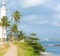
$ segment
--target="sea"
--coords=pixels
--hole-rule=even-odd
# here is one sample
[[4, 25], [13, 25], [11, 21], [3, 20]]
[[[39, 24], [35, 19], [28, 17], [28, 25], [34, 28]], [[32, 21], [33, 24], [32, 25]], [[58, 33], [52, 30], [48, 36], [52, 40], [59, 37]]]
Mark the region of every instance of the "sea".
[[60, 44], [60, 41], [39, 41], [39, 43], [43, 45], [43, 47], [47, 50], [45, 51], [54, 55], [52, 56], [60, 56], [60, 46], [55, 46], [53, 45]]

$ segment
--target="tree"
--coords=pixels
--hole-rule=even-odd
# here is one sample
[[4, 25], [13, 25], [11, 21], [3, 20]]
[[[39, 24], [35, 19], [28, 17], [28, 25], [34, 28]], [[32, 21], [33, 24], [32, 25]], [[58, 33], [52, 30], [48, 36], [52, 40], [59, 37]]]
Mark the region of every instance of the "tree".
[[21, 22], [20, 21], [20, 16], [21, 16], [19, 12], [19, 11], [16, 10], [13, 14], [14, 15], [12, 15], [15, 23]]
[[29, 38], [29, 42], [28, 40], [29, 45], [33, 47], [34, 49], [34, 53], [40, 54], [39, 53], [42, 51], [46, 51], [45, 50], [42, 45], [38, 43], [38, 41], [39, 39], [35, 37], [37, 35], [34, 33], [33, 32]]
[[19, 41], [24, 39], [25, 38], [25, 34], [21, 31], [19, 31], [18, 35], [17, 33], [17, 38]]
[[12, 38], [14, 38], [18, 29], [18, 27], [17, 23], [21, 22], [20, 21], [20, 16], [21, 16], [19, 11], [15, 10], [17, 11], [13, 12], [12, 19], [14, 20], [14, 24], [12, 25], [11, 30], [13, 33], [14, 37]]
[[12, 41], [13, 40], [12, 37], [13, 37], [12, 32], [9, 32], [7, 36], [8, 36], [7, 41]]
[[35, 41], [39, 39], [34, 37], [37, 35], [34, 33], [29, 34], [31, 35], [30, 40], [34, 42]]
[[36, 36], [36, 34], [34, 33], [32, 33], [31, 36]]
[[17, 24], [13, 24], [10, 29], [11, 32], [13, 36], [13, 42], [14, 40], [14, 39], [18, 30]]
[[[4, 34], [3, 33], [5, 27], [7, 31], [7, 27], [10, 26], [10, 22], [8, 20], [7, 16], [3, 16], [1, 19], [0, 26], [2, 26], [2, 38]], [[1, 43], [3, 41], [1, 37]]]

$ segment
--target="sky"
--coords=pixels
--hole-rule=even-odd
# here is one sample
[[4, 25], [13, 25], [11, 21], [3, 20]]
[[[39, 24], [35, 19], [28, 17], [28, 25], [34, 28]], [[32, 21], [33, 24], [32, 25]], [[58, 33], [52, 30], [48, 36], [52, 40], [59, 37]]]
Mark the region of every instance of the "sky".
[[[8, 9], [7, 14], [9, 18], [10, 18], [14, 11], [17, 10], [21, 13], [22, 17], [21, 15], [21, 20], [19, 26], [19, 30], [22, 30], [23, 31], [28, 35], [32, 33], [36, 33], [39, 38], [42, 39], [53, 39], [60, 38], [60, 0], [4, 0], [6, 3], [6, 8]], [[1, 4], [3, 0], [0, 0], [0, 6], [1, 8]]]

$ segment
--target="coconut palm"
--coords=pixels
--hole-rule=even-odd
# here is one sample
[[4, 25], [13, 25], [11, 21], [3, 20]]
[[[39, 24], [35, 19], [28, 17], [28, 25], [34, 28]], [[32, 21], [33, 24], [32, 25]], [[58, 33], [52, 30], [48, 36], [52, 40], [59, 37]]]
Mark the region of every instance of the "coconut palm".
[[17, 24], [13, 24], [10, 29], [11, 32], [13, 36], [13, 40], [14, 42], [14, 37], [15, 37], [18, 30]]
[[[3, 33], [5, 27], [7, 31], [7, 27], [10, 26], [10, 22], [8, 20], [7, 16], [3, 16], [1, 19], [0, 26], [2, 26], [2, 38], [4, 34]], [[3, 41], [1, 37], [1, 43]]]
[[19, 25], [15, 25], [20, 22], [20, 16], [21, 16], [19, 11], [16, 10], [13, 14], [12, 17], [13, 21], [14, 19], [14, 24], [11, 29], [14, 35], [16, 35], [17, 30], [18, 26]]
[[20, 22], [20, 16], [21, 16], [19, 11], [16, 10], [13, 14], [12, 16], [14, 20], [15, 24], [16, 23]]
[[17, 29], [18, 29], [16, 24], [14, 24], [13, 26], [12, 24], [11, 30], [12, 32], [16, 33]]

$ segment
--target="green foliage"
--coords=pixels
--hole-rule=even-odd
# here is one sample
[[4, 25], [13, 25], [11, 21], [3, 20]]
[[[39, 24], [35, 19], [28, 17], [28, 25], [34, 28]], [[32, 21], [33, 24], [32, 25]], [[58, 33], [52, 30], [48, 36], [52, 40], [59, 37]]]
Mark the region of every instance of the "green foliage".
[[19, 11], [16, 10], [16, 12], [15, 10], [12, 16], [13, 21], [14, 19], [13, 24], [12, 22], [8, 32], [8, 36], [9, 38], [7, 39], [13, 39], [13, 41], [18, 38], [15, 37], [17, 37], [18, 29], [18, 24], [16, 24], [20, 22], [20, 16], [21, 16]]
[[[17, 44], [18, 50], [18, 56], [33, 56], [34, 54], [34, 49], [32, 47], [27, 44], [29, 43], [23, 42], [24, 43], [19, 42], [15, 42], [16, 46]], [[20, 54], [20, 52], [21, 52], [21, 53]]]
[[5, 27], [10, 26], [10, 22], [9, 22], [7, 17], [5, 16], [4, 15], [1, 19], [0, 25], [3, 26], [7, 26]]
[[23, 31], [19, 31], [17, 34], [17, 37], [18, 41], [19, 41], [25, 38], [25, 33], [24, 35]]
[[45, 50], [42, 45], [37, 42], [29, 42], [29, 45], [34, 48], [34, 52], [37, 53], [42, 52], [40, 51], [44, 52]]
[[36, 36], [36, 34], [35, 33], [31, 33], [31, 36]]
[[11, 30], [13, 33], [16, 33], [18, 29], [17, 26], [17, 24], [13, 24], [15, 25], [12, 25]]
[[35, 34], [33, 37], [28, 37], [28, 39], [26, 41], [29, 45], [30, 46], [34, 49], [35, 56], [39, 56], [40, 54], [40, 52], [44, 52], [45, 50], [42, 45], [38, 43], [38, 41], [39, 39], [35, 37], [34, 38]]
[[[5, 27], [7, 30], [7, 26], [8, 28], [10, 25], [10, 21], [7, 20], [9, 19], [5, 16], [4, 15], [1, 19], [0, 26], [2, 26], [2, 37], [3, 37], [4, 34], [3, 33]], [[1, 43], [3, 40], [1, 37]]]
[[20, 16], [21, 16], [19, 12], [19, 11], [16, 10], [13, 14], [13, 18], [15, 22], [20, 22]]
[[[41, 50], [43, 53], [45, 51], [42, 45], [37, 42], [36, 43], [28, 42], [15, 42], [16, 46], [17, 44], [18, 52], [18, 56], [41, 56], [40, 55]], [[23, 54], [24, 55], [22, 55], [22, 54]]]

